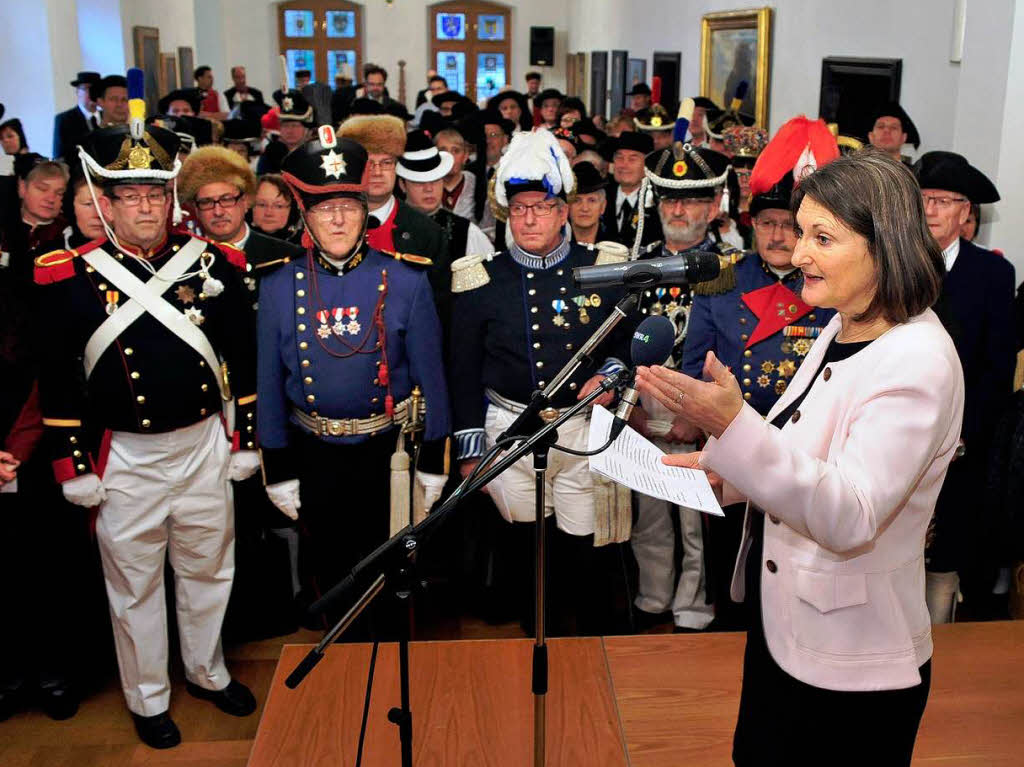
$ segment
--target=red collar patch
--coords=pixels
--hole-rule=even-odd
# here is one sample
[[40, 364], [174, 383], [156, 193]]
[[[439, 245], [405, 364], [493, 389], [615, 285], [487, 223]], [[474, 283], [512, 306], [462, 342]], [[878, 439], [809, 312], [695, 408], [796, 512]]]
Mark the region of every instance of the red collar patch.
[[755, 344], [773, 335], [812, 311], [813, 307], [806, 304], [794, 293], [779, 281], [771, 285], [743, 294], [741, 299], [755, 315], [760, 320], [747, 342], [745, 348], [749, 348]]

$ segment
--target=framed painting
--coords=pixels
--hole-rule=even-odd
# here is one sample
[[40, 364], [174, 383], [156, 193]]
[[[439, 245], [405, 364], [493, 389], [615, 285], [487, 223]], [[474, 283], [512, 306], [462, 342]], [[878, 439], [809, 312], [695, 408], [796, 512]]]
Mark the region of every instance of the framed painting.
[[160, 58], [159, 91], [161, 96], [178, 88], [177, 56], [173, 53], [161, 53]]
[[607, 98], [607, 79], [608, 57], [607, 51], [593, 51], [590, 57], [590, 99], [588, 104], [591, 115], [606, 116]]
[[752, 115], [760, 127], [768, 130], [768, 107], [770, 76], [771, 22], [771, 7], [707, 14], [702, 17], [701, 52], [701, 95], [710, 99], [724, 108], [728, 107], [741, 83], [746, 81], [748, 88], [739, 111]]
[[148, 114], [155, 114], [157, 110], [157, 105], [160, 95], [160, 78], [161, 68], [159, 38], [159, 28], [134, 25], [133, 30], [134, 56], [134, 66], [142, 69], [144, 73], [145, 103]]
[[647, 79], [647, 60], [638, 58], [629, 58], [627, 65], [626, 88], [627, 92], [636, 84], [641, 83], [646, 83]]
[[186, 47], [182, 46], [177, 48], [178, 58], [179, 82], [181, 88], [188, 88], [193, 87], [194, 83], [193, 73], [195, 69], [193, 51], [192, 47]]

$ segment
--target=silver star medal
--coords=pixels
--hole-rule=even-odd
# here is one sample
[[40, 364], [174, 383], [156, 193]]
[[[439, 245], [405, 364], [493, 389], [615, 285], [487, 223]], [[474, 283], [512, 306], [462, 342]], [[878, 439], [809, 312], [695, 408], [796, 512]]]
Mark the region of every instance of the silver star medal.
[[321, 166], [326, 175], [339, 178], [346, 172], [346, 164], [343, 155], [336, 154], [332, 148], [327, 154], [323, 156]]
[[189, 307], [184, 310], [184, 315], [189, 321], [198, 326], [202, 324], [205, 320], [202, 314], [202, 310], [195, 307]]

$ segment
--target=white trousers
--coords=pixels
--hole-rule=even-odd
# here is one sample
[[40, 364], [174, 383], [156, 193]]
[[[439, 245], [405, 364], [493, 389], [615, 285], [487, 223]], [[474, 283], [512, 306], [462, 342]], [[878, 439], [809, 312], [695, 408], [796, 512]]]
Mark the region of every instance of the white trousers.
[[211, 691], [225, 688], [230, 681], [221, 646], [221, 629], [234, 575], [234, 521], [230, 484], [226, 477], [231, 448], [218, 415], [190, 427], [161, 434], [113, 433], [103, 481], [107, 494], [97, 520], [97, 536], [106, 584], [122, 684], [129, 710], [148, 717], [169, 710], [168, 635], [164, 582], [165, 558], [169, 556], [175, 579], [175, 599], [182, 658], [188, 680]]
[[[638, 592], [635, 603], [639, 609], [656, 614], [671, 609], [676, 626], [704, 630], [714, 617], [713, 605], [706, 603], [706, 571], [703, 554], [704, 542], [699, 511], [678, 506], [682, 543], [681, 571], [676, 575], [674, 536], [672, 516], [674, 505], [662, 500], [634, 492], [637, 510], [637, 518], [632, 530], [631, 543], [638, 566]], [[651, 419], [671, 421], [673, 414], [658, 403], [644, 401], [643, 406]], [[691, 444], [670, 444], [655, 438], [654, 443], [667, 453], [689, 453], [696, 448]]]
[[[551, 449], [549, 455], [545, 486], [545, 517], [555, 513], [558, 528], [572, 535], [582, 536], [594, 534], [594, 511], [593, 482], [588, 459]], [[505, 520], [511, 522], [532, 522], [536, 521], [535, 506], [535, 478], [532, 455], [527, 454], [488, 484], [492, 499]], [[588, 415], [578, 414], [560, 427], [558, 443], [576, 450], [586, 450], [590, 424]], [[491, 404], [487, 410], [485, 424], [488, 448], [492, 446], [499, 435], [516, 420], [517, 414]]]
[[926, 570], [925, 594], [927, 607], [933, 624], [939, 624], [954, 623], [956, 607], [959, 598], [959, 576], [955, 571], [947, 572], [932, 572]]

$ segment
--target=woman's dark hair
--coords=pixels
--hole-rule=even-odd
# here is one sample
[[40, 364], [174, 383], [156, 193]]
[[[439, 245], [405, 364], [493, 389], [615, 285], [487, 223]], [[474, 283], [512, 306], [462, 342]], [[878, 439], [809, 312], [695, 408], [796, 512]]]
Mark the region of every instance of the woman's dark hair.
[[932, 306], [940, 295], [945, 268], [941, 250], [927, 227], [920, 189], [910, 170], [903, 163], [870, 146], [860, 151], [833, 161], [803, 179], [794, 191], [791, 201], [791, 209], [795, 217], [805, 197], [809, 197], [828, 210], [849, 230], [865, 238], [876, 269], [876, 290], [874, 298], [866, 310], [854, 319], [859, 322], [870, 321], [880, 316], [893, 323], [903, 323]]
[[[267, 183], [275, 187], [278, 191], [290, 205], [288, 218], [284, 226], [278, 233], [273, 233], [276, 237], [279, 233], [283, 235], [294, 233], [298, 224], [300, 216], [298, 208], [290, 188], [281, 175], [277, 174], [266, 174], [258, 177], [256, 186], [257, 192], [261, 184]], [[246, 216], [248, 223], [252, 224], [252, 210], [251, 207]]]
[[13, 118], [0, 124], [0, 132], [8, 128], [15, 132], [19, 137], [20, 145], [18, 151], [24, 150], [27, 151], [28, 147], [27, 141], [21, 121], [17, 118]]
[[976, 238], [979, 232], [982, 223], [981, 210], [980, 204], [975, 203], [971, 203], [970, 210], [975, 222], [974, 232], [970, 240], [973, 242]]

